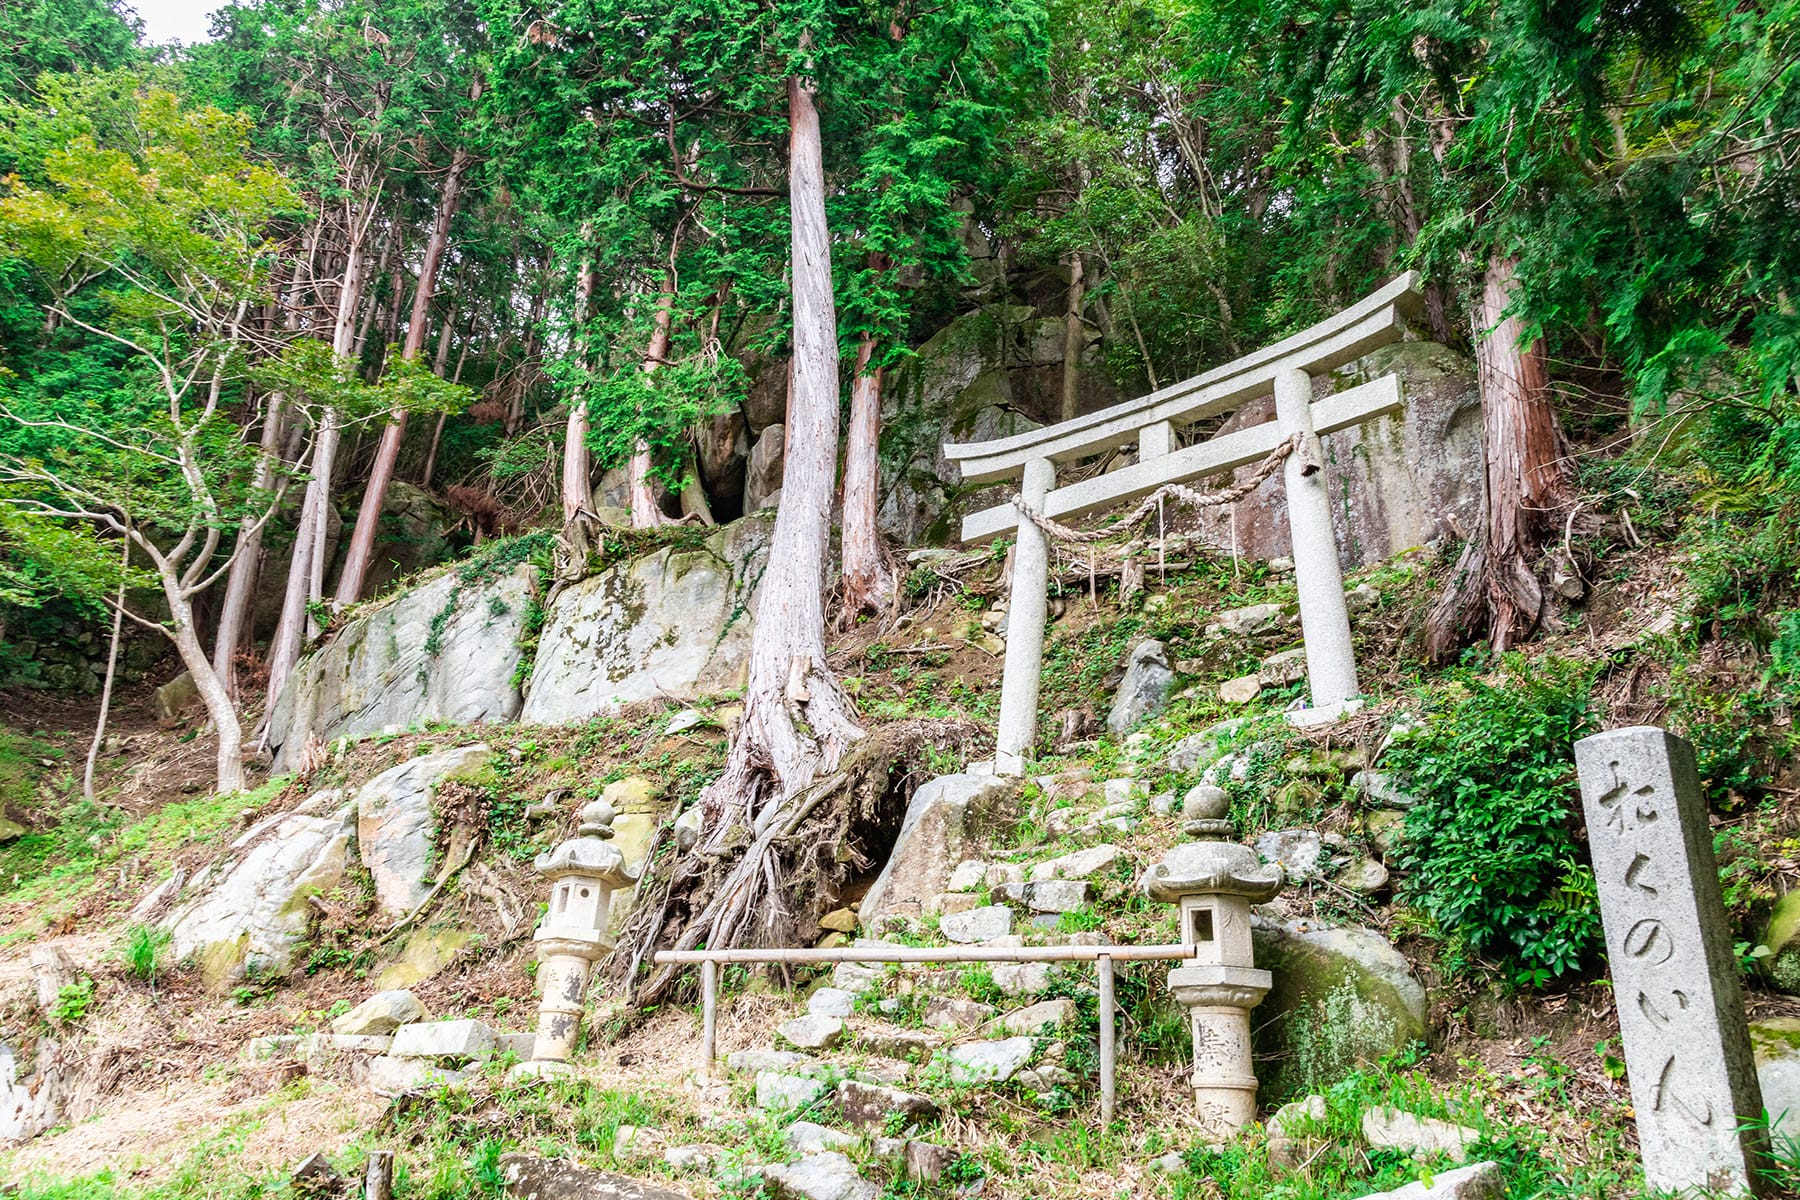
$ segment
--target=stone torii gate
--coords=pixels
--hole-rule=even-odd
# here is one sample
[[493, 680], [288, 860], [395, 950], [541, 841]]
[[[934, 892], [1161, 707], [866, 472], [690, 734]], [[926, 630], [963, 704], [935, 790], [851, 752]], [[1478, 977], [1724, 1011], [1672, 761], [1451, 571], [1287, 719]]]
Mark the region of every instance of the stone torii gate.
[[[1163, 486], [1225, 472], [1263, 460], [1290, 441], [1295, 447], [1283, 466], [1310, 693], [1310, 707], [1289, 715], [1297, 725], [1324, 724], [1355, 708], [1359, 689], [1318, 437], [1399, 410], [1402, 400], [1399, 378], [1391, 374], [1313, 403], [1312, 376], [1336, 369], [1400, 338], [1420, 303], [1420, 277], [1409, 272], [1326, 320], [1270, 346], [1146, 396], [1026, 433], [978, 443], [945, 443], [944, 453], [970, 485], [1021, 477], [1020, 502], [1042, 516], [1064, 520], [1147, 496]], [[1048, 535], [1009, 502], [969, 514], [961, 524], [964, 543], [980, 543], [1016, 530], [996, 763], [998, 774], [1021, 775], [1035, 737], [1047, 599]], [[1273, 391], [1277, 419], [1176, 450], [1175, 428], [1223, 414]], [[1056, 467], [1135, 441], [1139, 460], [1130, 466], [1058, 488]]]

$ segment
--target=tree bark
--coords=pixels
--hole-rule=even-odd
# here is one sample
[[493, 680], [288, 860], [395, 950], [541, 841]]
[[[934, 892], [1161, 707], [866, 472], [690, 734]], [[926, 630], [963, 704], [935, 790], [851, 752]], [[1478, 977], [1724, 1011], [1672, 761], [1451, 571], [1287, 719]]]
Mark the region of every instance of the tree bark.
[[[579, 387], [571, 399], [565, 434], [561, 479], [561, 495], [565, 528], [592, 507], [591, 456], [586, 441], [590, 426], [586, 388]], [[584, 331], [577, 339], [576, 360], [582, 368], [586, 369], [589, 347], [584, 325], [591, 315], [592, 300], [597, 286], [597, 273], [591, 254], [585, 254], [579, 269], [577, 288], [576, 321]]]
[[1516, 259], [1496, 254], [1490, 258], [1474, 315], [1478, 374], [1482, 398], [1486, 476], [1482, 528], [1469, 538], [1447, 589], [1434, 606], [1427, 620], [1426, 647], [1433, 660], [1442, 661], [1458, 646], [1485, 629], [1491, 646], [1501, 652], [1531, 635], [1546, 617], [1545, 590], [1531, 568], [1548, 538], [1556, 534], [1573, 495], [1565, 439], [1549, 396], [1545, 352], [1540, 341], [1525, 345], [1521, 319], [1505, 313], [1517, 293]]
[[868, 369], [874, 350], [874, 338], [866, 332], [860, 340], [850, 398], [850, 420], [844, 455], [842, 534], [842, 620], [847, 627], [864, 613], [880, 613], [890, 608], [895, 596], [895, 579], [878, 526], [879, 490], [879, 443], [884, 368]]
[[107, 663], [95, 729], [85, 763], [83, 777], [83, 796], [90, 801], [94, 798], [94, 779], [97, 761], [105, 734], [115, 680], [126, 592], [126, 578], [130, 563], [130, 539], [125, 537], [122, 541], [121, 577], [115, 600]]
[[[790, 132], [791, 275], [793, 299], [793, 367], [783, 491], [757, 606], [744, 711], [723, 775], [703, 795], [707, 846], [718, 851], [746, 828], [760, 829], [775, 818], [783, 803], [838, 763], [849, 744], [862, 735], [848, 700], [826, 663], [823, 593], [838, 435], [838, 353], [819, 119], [812, 84], [797, 77], [788, 81]], [[713, 922], [708, 945], [725, 945], [756, 908], [747, 902], [728, 906]]]
[[[360, 598], [374, 548], [379, 519], [402, 445], [407, 421], [406, 410], [396, 409], [383, 429], [333, 601], [338, 608], [354, 603]], [[415, 292], [402, 355], [403, 361], [414, 361], [423, 349], [437, 278], [448, 243], [451, 225], [458, 206], [463, 177], [472, 158], [466, 149], [456, 148], [440, 197], [431, 234]], [[480, 84], [473, 89], [472, 99], [479, 99]]]
[[[647, 375], [652, 374], [667, 360], [671, 343], [672, 308], [677, 282], [673, 266], [679, 250], [681, 233], [678, 225], [670, 246], [669, 261], [653, 315], [652, 331], [642, 363], [642, 370]], [[645, 441], [639, 440], [627, 468], [629, 502], [632, 514], [632, 527], [638, 529], [659, 527], [666, 520], [650, 483], [652, 465], [650, 448]]]

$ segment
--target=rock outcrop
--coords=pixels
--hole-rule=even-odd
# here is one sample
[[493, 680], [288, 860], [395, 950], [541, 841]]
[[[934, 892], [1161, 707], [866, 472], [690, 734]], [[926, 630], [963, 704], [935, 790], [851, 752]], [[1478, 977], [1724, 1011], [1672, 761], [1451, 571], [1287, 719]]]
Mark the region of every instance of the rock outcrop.
[[878, 930], [882, 921], [890, 917], [915, 919], [923, 915], [927, 905], [946, 889], [952, 869], [965, 858], [971, 843], [970, 826], [986, 806], [1011, 791], [1011, 781], [993, 776], [954, 774], [941, 776], [920, 785], [911, 798], [896, 843], [883, 870], [864, 896], [859, 916], [865, 929]]
[[164, 922], [171, 935], [171, 951], [176, 959], [197, 958], [207, 983], [214, 986], [242, 977], [248, 971], [283, 973], [291, 967], [294, 948], [305, 935], [309, 915], [308, 894], [329, 891], [343, 878], [355, 835], [354, 807], [336, 790], [317, 793], [293, 810], [263, 820], [236, 840], [227, 853], [196, 874], [189, 889], [191, 898], [177, 905]]
[[302, 659], [277, 698], [271, 715], [269, 740], [276, 771], [289, 767], [311, 737], [327, 742], [439, 721], [459, 725], [510, 720], [518, 714], [521, 700], [514, 678], [522, 655], [520, 641], [536, 588], [534, 570], [522, 564], [490, 580], [466, 583], [460, 572], [448, 571], [353, 616], [329, 642]]
[[443, 782], [481, 770], [492, 754], [487, 746], [478, 744], [420, 756], [376, 776], [360, 789], [355, 800], [357, 842], [360, 859], [373, 880], [378, 904], [389, 921], [410, 915], [429, 895], [439, 823], [434, 800]]
[[566, 589], [557, 600], [544, 629], [520, 718], [533, 723], [567, 723], [614, 712], [630, 702], [651, 698], [689, 699], [735, 686], [745, 666], [752, 622], [754, 593], [765, 566], [772, 516], [748, 518], [716, 529], [701, 546], [689, 549], [672, 546], [621, 564]]
[[[1404, 394], [1403, 412], [1322, 438], [1337, 544], [1345, 567], [1366, 565], [1445, 536], [1476, 528], [1484, 473], [1479, 390], [1472, 362], [1449, 348], [1432, 342], [1405, 342], [1379, 349], [1340, 372], [1342, 389], [1394, 372], [1401, 377]], [[1215, 547], [1266, 560], [1291, 553], [1284, 492], [1277, 482], [1262, 487], [1232, 507], [1206, 510], [1199, 521], [1203, 537]], [[1220, 435], [1273, 419], [1273, 397], [1243, 405], [1219, 428]], [[1314, 382], [1320, 396], [1330, 392], [1331, 380], [1323, 378]]]

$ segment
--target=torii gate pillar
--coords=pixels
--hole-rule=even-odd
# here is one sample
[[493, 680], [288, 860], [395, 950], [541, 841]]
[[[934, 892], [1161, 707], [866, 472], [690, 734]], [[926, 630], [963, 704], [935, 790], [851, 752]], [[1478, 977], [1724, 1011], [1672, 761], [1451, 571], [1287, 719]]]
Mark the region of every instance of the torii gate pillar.
[[1360, 706], [1358, 681], [1335, 533], [1333, 529], [1322, 451], [1312, 418], [1312, 379], [1303, 369], [1285, 369], [1276, 374], [1274, 389], [1277, 423], [1284, 438], [1299, 433], [1303, 439], [1284, 464], [1284, 480], [1299, 608], [1312, 706], [1289, 713], [1290, 723], [1302, 727], [1328, 723]]
[[[1047, 534], [1031, 521], [1019, 521], [1014, 544], [1001, 703], [995, 761], [996, 775], [1021, 776], [1035, 738], [1047, 609], [1049, 551]], [[1020, 495], [1033, 509], [1042, 509], [1045, 497], [1055, 486], [1055, 465], [1049, 458], [1031, 458], [1024, 466]]]

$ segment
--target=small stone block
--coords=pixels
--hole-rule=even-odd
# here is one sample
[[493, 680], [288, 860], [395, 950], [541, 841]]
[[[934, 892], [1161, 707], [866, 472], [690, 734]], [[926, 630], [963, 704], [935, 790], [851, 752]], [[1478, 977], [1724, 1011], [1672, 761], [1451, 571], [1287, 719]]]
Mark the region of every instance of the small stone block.
[[964, 1085], [988, 1085], [1006, 1082], [1028, 1062], [1037, 1044], [1032, 1038], [1020, 1036], [996, 1041], [976, 1041], [952, 1047], [949, 1052], [950, 1075], [953, 1083]]
[[844, 1022], [839, 1018], [811, 1013], [780, 1024], [777, 1029], [779, 1036], [800, 1049], [828, 1049], [842, 1040], [845, 1030]]
[[1218, 697], [1222, 702], [1230, 704], [1245, 704], [1254, 701], [1260, 694], [1263, 687], [1263, 681], [1259, 675], [1247, 675], [1222, 682], [1218, 688]]
[[1482, 1162], [1465, 1167], [1437, 1173], [1394, 1190], [1365, 1196], [1362, 1200], [1501, 1200], [1505, 1193], [1504, 1179], [1496, 1163]]
[[927, 1098], [891, 1087], [854, 1080], [844, 1080], [837, 1085], [836, 1106], [846, 1122], [861, 1129], [884, 1129], [891, 1116], [899, 1115], [909, 1125], [929, 1121], [937, 1115], [937, 1106]]
[[1423, 1117], [1388, 1106], [1378, 1106], [1364, 1113], [1361, 1122], [1362, 1135], [1371, 1146], [1398, 1150], [1417, 1156], [1446, 1155], [1459, 1161], [1466, 1158], [1469, 1149], [1481, 1136], [1476, 1130], [1439, 1119]]
[[766, 1111], [782, 1111], [807, 1106], [826, 1092], [827, 1084], [820, 1080], [801, 1076], [781, 1074], [773, 1071], [764, 1071], [756, 1075], [755, 1106]]
[[1051, 879], [1026, 885], [1026, 902], [1035, 912], [1057, 914], [1078, 911], [1089, 902], [1091, 886], [1085, 879]]
[[469, 1060], [489, 1057], [496, 1051], [498, 1040], [494, 1030], [480, 1021], [465, 1019], [417, 1023], [401, 1026], [395, 1033], [389, 1053], [395, 1058], [452, 1059]]
[[807, 1012], [811, 1015], [841, 1019], [848, 1018], [854, 1010], [856, 995], [846, 990], [833, 987], [824, 987], [816, 990], [808, 997]]
[[988, 870], [988, 865], [978, 860], [964, 860], [952, 872], [944, 890], [948, 892], [971, 892], [977, 890], [985, 881]]
[[947, 915], [940, 920], [939, 928], [945, 939], [959, 943], [978, 943], [1009, 934], [1012, 928], [1012, 911], [1003, 905], [990, 905], [962, 913]]

